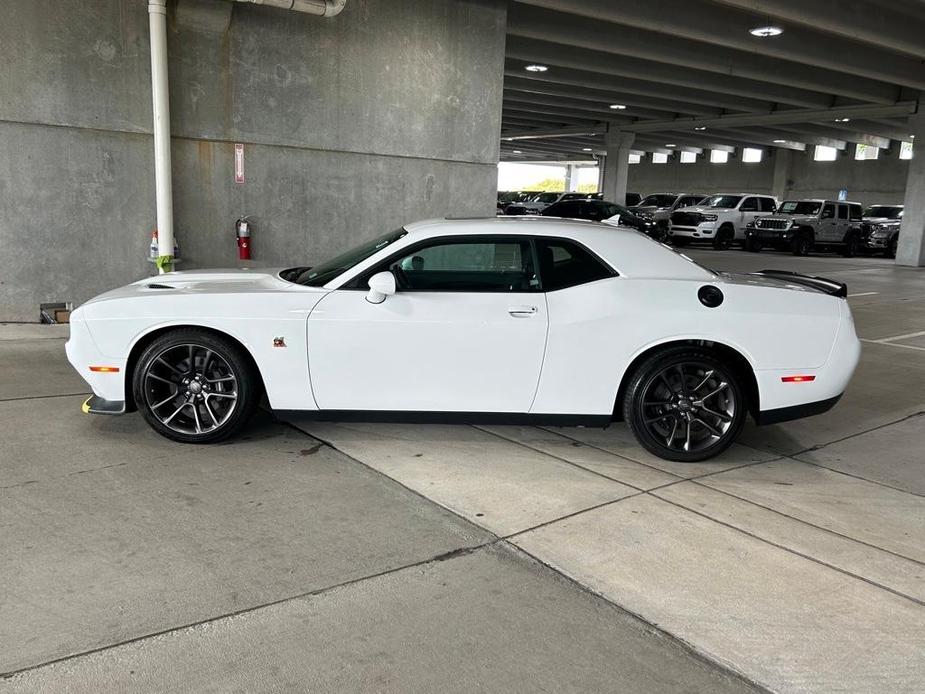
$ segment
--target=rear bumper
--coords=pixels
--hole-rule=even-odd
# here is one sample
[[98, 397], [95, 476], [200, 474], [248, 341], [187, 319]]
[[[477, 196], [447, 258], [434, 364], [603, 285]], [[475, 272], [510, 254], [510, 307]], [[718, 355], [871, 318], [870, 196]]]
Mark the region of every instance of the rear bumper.
[[763, 410], [757, 413], [755, 420], [758, 425], [769, 425], [799, 419], [824, 413], [833, 408], [841, 398], [842, 394], [824, 400], [770, 410]]

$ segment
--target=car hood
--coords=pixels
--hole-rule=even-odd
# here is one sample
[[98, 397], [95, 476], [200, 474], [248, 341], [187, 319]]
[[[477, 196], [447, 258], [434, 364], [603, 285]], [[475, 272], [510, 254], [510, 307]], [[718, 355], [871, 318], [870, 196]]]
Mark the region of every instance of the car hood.
[[893, 218], [883, 217], [864, 217], [862, 221], [868, 224], [901, 224], [902, 220]]
[[694, 206], [679, 208], [675, 211], [698, 213], [705, 213], [714, 214], [733, 211], [729, 208], [717, 208], [702, 206]]
[[123, 298], [147, 296], [165, 296], [174, 293], [209, 293], [218, 294], [251, 293], [267, 291], [277, 291], [294, 286], [279, 277], [279, 272], [284, 268], [233, 268], [231, 269], [209, 269], [190, 271], [177, 271], [146, 278], [99, 295], [88, 301], [85, 305]]

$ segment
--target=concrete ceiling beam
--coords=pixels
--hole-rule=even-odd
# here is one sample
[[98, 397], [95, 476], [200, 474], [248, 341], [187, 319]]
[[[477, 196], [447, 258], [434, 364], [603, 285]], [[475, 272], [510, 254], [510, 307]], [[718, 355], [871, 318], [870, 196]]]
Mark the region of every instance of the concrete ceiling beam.
[[[651, 32], [671, 36], [673, 41], [654, 42], [654, 47], [669, 51], [676, 41], [690, 40], [715, 45], [717, 61], [726, 60], [730, 57], [718, 50], [736, 49], [741, 55], [803, 64], [807, 70], [818, 68], [854, 76], [858, 79], [904, 86], [918, 90], [925, 89], [925, 77], [920, 62], [912, 58], [866, 45], [846, 41], [842, 38], [802, 26], [790, 26], [783, 34], [772, 39], [763, 39], [752, 36], [748, 29], [768, 23], [767, 16], [730, 7], [718, 12], [705, 11], [704, 5], [686, 0], [662, 0], [658, 2], [636, 2], [602, 3], [597, 0], [519, 0], [509, 13], [509, 32], [530, 15], [519, 8], [525, 5], [578, 15], [595, 20], [631, 27], [642, 32]], [[701, 52], [707, 59], [711, 51], [702, 46]], [[759, 61], [754, 63], [754, 69], [761, 69]], [[739, 67], [729, 63], [728, 68]]]
[[632, 118], [641, 118], [652, 119], [674, 117], [673, 113], [638, 108], [622, 110], [610, 109], [608, 103], [601, 103], [525, 92], [504, 88], [503, 97], [505, 103], [517, 104], [521, 108], [527, 105], [536, 106], [539, 110], [548, 107], [566, 110], [591, 117], [610, 120], [615, 118], [623, 122], [630, 122]]
[[687, 119], [680, 118], [672, 121], [641, 121], [622, 128], [637, 132], [677, 129], [689, 130], [695, 127], [739, 127], [757, 125], [770, 125], [806, 123], [822, 120], [831, 121], [839, 117], [858, 118], [878, 116], [891, 116], [911, 113], [915, 108], [915, 102], [902, 102], [891, 105], [865, 105], [834, 107], [827, 109], [788, 109], [762, 114], [748, 114], [723, 116], [715, 118]]
[[925, 21], [920, 17], [903, 11], [899, 6], [886, 2], [865, 2], [857, 0], [847, 3], [843, 0], [757, 0], [713, 0], [721, 4], [752, 12], [786, 22], [860, 42], [925, 59], [925, 43], [922, 39], [925, 34]]
[[700, 106], [682, 102], [641, 97], [625, 93], [615, 93], [604, 90], [574, 86], [558, 85], [554, 83], [525, 79], [505, 73], [504, 89], [548, 97], [558, 97], [566, 99], [603, 105], [618, 104], [626, 105], [629, 115], [637, 115], [644, 111], [666, 114], [682, 114], [702, 116], [720, 116], [723, 110], [717, 107]]
[[[849, 67], [840, 71], [799, 62], [796, 57], [769, 56], [762, 52], [746, 51], [715, 44], [709, 45], [674, 34], [667, 41], [663, 34], [564, 13], [513, 4], [508, 16], [508, 35], [584, 48], [596, 51], [666, 64], [685, 70], [694, 69], [779, 85], [783, 83], [791, 87], [841, 95], [849, 98], [880, 103], [891, 103], [899, 97], [899, 75], [872, 79], [849, 73]], [[907, 86], [917, 89], [925, 88], [925, 79], [906, 78]], [[843, 45], [843, 58], [853, 55], [853, 51], [846, 51]], [[747, 35], [747, 26], [737, 31]], [[903, 57], [904, 62], [916, 62]], [[923, 72], [919, 64], [917, 74]], [[706, 14], [700, 9], [698, 15]]]
[[729, 111], [756, 112], [773, 110], [774, 103], [765, 99], [749, 98], [731, 94], [711, 92], [701, 89], [681, 87], [674, 85], [665, 85], [648, 80], [643, 80], [623, 75], [617, 76], [607, 73], [571, 69], [559, 66], [554, 70], [543, 73], [533, 73], [523, 70], [528, 61], [509, 58], [505, 64], [505, 75], [518, 76], [526, 80], [569, 87], [576, 86], [656, 98], [664, 101], [724, 109]]
[[529, 130], [501, 132], [501, 139], [510, 141], [517, 140], [564, 138], [576, 136], [599, 135], [607, 132], [607, 128], [606, 124], [598, 124], [591, 127], [576, 126], [552, 129], [532, 131]]
[[786, 84], [758, 81], [735, 76], [726, 76], [701, 70], [680, 68], [676, 66], [548, 42], [509, 35], [505, 52], [509, 58], [567, 68], [649, 80], [657, 83], [761, 100], [801, 107], [824, 108], [833, 105], [834, 100], [830, 94], [795, 88]]
[[812, 133], [835, 139], [842, 139], [850, 143], [863, 144], [880, 148], [881, 149], [889, 149], [891, 141], [890, 139], [868, 134], [863, 132], [855, 132], [833, 128], [829, 124], [813, 123], [792, 126], [788, 125], [784, 126], [779, 126], [778, 129], [793, 132], [803, 132]]

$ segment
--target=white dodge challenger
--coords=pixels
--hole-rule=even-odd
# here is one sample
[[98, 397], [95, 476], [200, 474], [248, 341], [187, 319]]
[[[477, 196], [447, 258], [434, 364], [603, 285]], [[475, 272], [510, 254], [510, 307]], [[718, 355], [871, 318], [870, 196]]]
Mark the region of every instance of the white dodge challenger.
[[314, 267], [178, 272], [148, 278], [98, 296], [73, 312], [67, 357], [95, 393], [83, 406], [90, 413], [120, 414], [137, 408], [156, 431], [175, 441], [206, 444], [242, 430], [264, 396], [272, 410], [312, 412], [319, 418], [376, 421], [480, 421], [608, 426], [614, 420], [625, 420], [643, 448], [674, 461], [700, 461], [724, 451], [736, 438], [749, 414], [761, 425], [825, 412], [840, 399], [861, 354], [843, 283], [773, 270], [739, 276], [713, 272], [636, 231], [596, 223], [547, 218], [431, 220], [408, 225]]

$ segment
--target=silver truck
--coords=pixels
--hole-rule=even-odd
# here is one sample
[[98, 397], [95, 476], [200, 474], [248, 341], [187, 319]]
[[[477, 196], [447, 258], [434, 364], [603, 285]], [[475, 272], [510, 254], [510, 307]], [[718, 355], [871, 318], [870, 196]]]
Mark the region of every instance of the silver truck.
[[788, 200], [782, 203], [775, 214], [757, 218], [746, 226], [744, 246], [747, 251], [757, 252], [768, 246], [783, 250], [788, 250], [795, 255], [807, 255], [815, 249], [822, 250], [826, 249], [836, 250], [846, 257], [853, 257], [859, 250], [861, 238], [862, 206], [858, 203], [816, 199], [802, 200]]
[[656, 193], [648, 195], [641, 200], [638, 205], [628, 208], [632, 211], [637, 212], [650, 216], [662, 232], [667, 232], [670, 221], [671, 214], [676, 210], [683, 207], [693, 207], [706, 196], [702, 194], [678, 193]]

